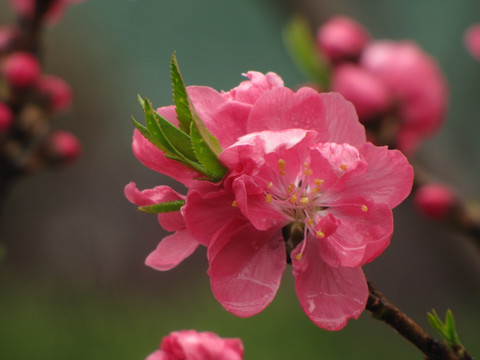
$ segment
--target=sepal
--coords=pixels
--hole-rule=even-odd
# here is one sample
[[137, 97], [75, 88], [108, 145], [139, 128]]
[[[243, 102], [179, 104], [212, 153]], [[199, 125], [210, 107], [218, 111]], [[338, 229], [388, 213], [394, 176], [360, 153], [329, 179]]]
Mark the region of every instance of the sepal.
[[170, 212], [179, 211], [184, 204], [185, 206], [185, 201], [183, 200], [177, 200], [173, 201], [169, 201], [161, 203], [150, 205], [139, 206], [138, 209], [139, 210], [145, 213], [149, 213], [154, 214]]

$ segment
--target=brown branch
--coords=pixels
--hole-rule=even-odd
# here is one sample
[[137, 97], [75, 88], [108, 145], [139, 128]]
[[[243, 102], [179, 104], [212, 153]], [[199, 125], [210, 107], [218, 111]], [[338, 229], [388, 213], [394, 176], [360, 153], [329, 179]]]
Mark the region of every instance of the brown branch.
[[425, 355], [425, 359], [432, 360], [473, 360], [465, 351], [461, 352], [456, 352], [444, 343], [432, 337], [412, 319], [409, 317], [393, 304], [378, 290], [368, 280], [369, 293], [369, 297], [367, 301], [366, 309], [371, 312], [373, 317], [386, 323], [398, 332], [402, 336], [414, 345]]

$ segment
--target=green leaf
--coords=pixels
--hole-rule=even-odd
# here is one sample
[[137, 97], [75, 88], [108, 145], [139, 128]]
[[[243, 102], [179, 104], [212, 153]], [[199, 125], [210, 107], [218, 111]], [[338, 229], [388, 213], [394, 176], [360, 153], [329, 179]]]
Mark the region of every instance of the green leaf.
[[158, 141], [156, 137], [154, 137], [146, 127], [140, 123], [132, 116], [132, 121], [134, 125], [146, 139], [154, 145], [161, 150], [168, 156], [175, 159], [179, 159], [178, 158], [172, 155], [168, 155], [168, 149], [159, 141]]
[[197, 128], [194, 123], [192, 123], [190, 133], [191, 139], [191, 143], [196, 156], [198, 160], [203, 167], [204, 168], [211, 173], [213, 180], [217, 181], [221, 180], [227, 171], [220, 162], [217, 157], [210, 148], [205, 142]]
[[192, 121], [192, 115], [190, 109], [187, 91], [179, 68], [178, 63], [175, 51], [172, 56], [170, 65], [171, 71], [171, 75], [173, 94], [173, 100], [176, 108], [177, 118], [178, 119], [180, 128], [186, 133], [189, 134], [190, 130], [190, 124]]
[[181, 207], [185, 204], [185, 200], [177, 200], [173, 201], [169, 201], [161, 203], [150, 205], [143, 206], [139, 206], [138, 209], [139, 210], [146, 213], [150, 213], [154, 214], [170, 212], [179, 211]]
[[427, 313], [427, 317], [430, 324], [444, 339], [448, 346], [452, 348], [457, 348], [459, 347], [464, 348], [460, 341], [456, 329], [453, 314], [451, 310], [447, 310], [445, 318], [445, 322], [442, 321], [434, 309], [433, 308], [431, 313]]
[[192, 102], [187, 93], [184, 82], [182, 78], [175, 53], [173, 53], [171, 61], [172, 87], [173, 87], [174, 101], [180, 126], [180, 128], [188, 134], [190, 133], [191, 128], [190, 124], [194, 122], [198, 131], [205, 142], [214, 154], [217, 156], [223, 151], [217, 138], [210, 133], [203, 122], [198, 115]]
[[329, 90], [330, 74], [329, 66], [325, 58], [323, 58], [317, 49], [316, 43], [307, 20], [301, 16], [295, 16], [286, 26], [284, 29], [284, 41], [290, 54], [297, 64], [307, 77], [321, 86], [323, 90]]

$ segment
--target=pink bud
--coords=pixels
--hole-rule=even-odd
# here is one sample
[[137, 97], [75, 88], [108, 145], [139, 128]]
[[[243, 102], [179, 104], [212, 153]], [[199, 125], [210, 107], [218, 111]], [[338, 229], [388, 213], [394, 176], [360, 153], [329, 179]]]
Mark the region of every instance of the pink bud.
[[419, 188], [415, 193], [414, 200], [418, 208], [424, 213], [434, 219], [444, 219], [453, 208], [455, 204], [456, 199], [451, 188], [447, 186], [439, 184], [432, 184], [430, 185], [425, 185]]
[[211, 332], [197, 332], [193, 330], [181, 330], [183, 331], [173, 332], [163, 339], [160, 349], [150, 355], [146, 360], [214, 360], [243, 360], [243, 345], [240, 339], [224, 339]]
[[350, 18], [343, 16], [338, 16], [332, 18], [320, 27], [317, 33], [317, 45], [320, 51], [324, 53], [332, 62], [336, 62], [344, 60], [357, 60], [363, 49], [369, 40], [370, 36], [364, 27]]
[[58, 77], [51, 75], [45, 75], [40, 78], [38, 85], [39, 91], [44, 94], [48, 96], [50, 100], [50, 106], [53, 111], [62, 111], [67, 109], [71, 106], [72, 102], [73, 96], [72, 90], [69, 84], [62, 79]]
[[13, 114], [9, 107], [3, 103], [0, 103], [0, 133], [2, 133], [6, 131], [11, 125], [13, 121]]
[[47, 141], [47, 153], [50, 158], [55, 161], [66, 164], [71, 163], [78, 158], [81, 151], [81, 146], [76, 136], [71, 133], [67, 131], [62, 130], [59, 130], [52, 132]]
[[474, 24], [467, 29], [464, 35], [464, 43], [466, 47], [469, 52], [475, 59], [480, 61], [480, 23], [476, 23], [478, 24]]
[[366, 123], [374, 118], [383, 115], [389, 108], [392, 101], [391, 93], [386, 85], [382, 80], [367, 70], [359, 66], [352, 64], [346, 63], [336, 67], [333, 71], [331, 86], [333, 91], [341, 93], [345, 98], [353, 103], [357, 111], [360, 121]]
[[39, 61], [32, 55], [25, 52], [15, 52], [6, 59], [3, 65], [3, 73], [7, 80], [12, 86], [19, 87], [28, 87], [33, 85], [37, 80], [41, 72]]

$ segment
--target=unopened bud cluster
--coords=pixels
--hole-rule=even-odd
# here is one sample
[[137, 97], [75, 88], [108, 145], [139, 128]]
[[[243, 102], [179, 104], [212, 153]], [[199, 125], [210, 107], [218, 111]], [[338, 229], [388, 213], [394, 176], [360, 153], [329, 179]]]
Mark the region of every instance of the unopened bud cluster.
[[330, 65], [330, 90], [340, 93], [355, 105], [360, 120], [366, 127], [371, 139], [380, 145], [389, 145], [397, 147], [407, 153], [413, 153], [423, 140], [437, 131], [443, 120], [447, 104], [447, 88], [444, 78], [435, 60], [427, 54], [415, 43], [410, 41], [372, 40], [368, 32], [364, 27], [348, 17], [338, 16], [330, 19], [318, 29], [316, 38], [318, 50]]
[[[3, 166], [2, 171], [13, 175], [31, 172], [46, 165], [56, 165], [70, 163], [76, 159], [80, 152], [80, 144], [75, 136], [66, 131], [51, 132], [51, 123], [56, 116], [69, 108], [72, 103], [72, 91], [68, 83], [59, 77], [43, 73], [41, 64], [38, 57], [31, 48], [25, 45], [25, 30], [21, 27], [24, 22], [20, 22], [20, 27], [12, 26], [6, 26], [0, 27], [0, 160]], [[24, 21], [28, 21], [23, 12], [18, 14]]]

